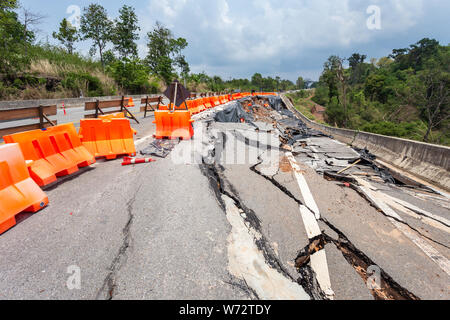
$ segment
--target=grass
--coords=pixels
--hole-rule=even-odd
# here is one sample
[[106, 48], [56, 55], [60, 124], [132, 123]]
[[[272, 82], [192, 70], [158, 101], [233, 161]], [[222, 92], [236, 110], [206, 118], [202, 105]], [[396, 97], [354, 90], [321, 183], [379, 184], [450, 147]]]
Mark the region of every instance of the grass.
[[119, 88], [113, 78], [106, 74], [103, 70], [101, 63], [79, 54], [69, 54], [64, 50], [60, 48], [48, 45], [37, 45], [30, 48], [28, 52], [31, 58], [31, 63], [29, 67], [20, 74], [15, 75], [15, 79], [7, 79], [0, 82], [0, 100], [50, 99], [55, 98], [66, 98], [84, 96], [92, 96], [113, 95], [121, 93]]
[[292, 100], [294, 107], [309, 119], [319, 123], [326, 124], [325, 122], [318, 119], [311, 113], [311, 109], [315, 106], [315, 103], [311, 101], [311, 99], [312, 95], [308, 92], [306, 91], [302, 91], [304, 90], [293, 93], [287, 94], [287, 98], [288, 97]]

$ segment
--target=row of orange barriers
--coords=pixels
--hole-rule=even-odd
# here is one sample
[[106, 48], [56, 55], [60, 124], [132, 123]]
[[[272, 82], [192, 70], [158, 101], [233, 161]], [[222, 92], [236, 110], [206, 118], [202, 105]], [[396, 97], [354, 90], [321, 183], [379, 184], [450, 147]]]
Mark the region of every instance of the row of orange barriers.
[[154, 135], [155, 138], [160, 139], [166, 138], [171, 139], [175, 139], [179, 138], [185, 140], [190, 139], [194, 133], [191, 116], [234, 100], [257, 95], [272, 95], [275, 93], [257, 93], [257, 94], [246, 92], [244, 93], [240, 93], [203, 97], [195, 99], [187, 100], [179, 106], [174, 108], [173, 104], [165, 105], [160, 105], [158, 109], [154, 112], [155, 116], [156, 132]]
[[[107, 159], [114, 159], [120, 155], [134, 156], [136, 152], [133, 137], [137, 133], [130, 125], [130, 121], [124, 117], [123, 113], [102, 116], [98, 119], [84, 119], [80, 121], [80, 129], [78, 134], [72, 122], [43, 129], [27, 131], [4, 136], [5, 145], [0, 146], [0, 234], [15, 225], [15, 216], [22, 211], [36, 212], [49, 204], [48, 196], [40, 188], [56, 181], [58, 177], [71, 174], [96, 162], [96, 158], [103, 157]], [[236, 93], [231, 95], [214, 96], [188, 100], [174, 111], [169, 110], [173, 105], [162, 106], [155, 112], [156, 138], [175, 138], [190, 139], [194, 134], [191, 115], [199, 113], [230, 101], [250, 96], [250, 93]], [[271, 95], [267, 94], [258, 93], [258, 95]]]
[[[229, 102], [234, 100], [238, 100], [244, 98], [252, 96], [262, 95], [267, 96], [272, 95], [276, 95], [276, 93], [255, 92], [253, 93], [245, 92], [243, 93], [238, 93], [216, 96], [214, 96], [199, 98], [192, 100], [187, 100], [186, 103], [187, 108], [190, 112], [191, 115], [199, 113], [203, 111]], [[179, 108], [186, 108], [184, 104]]]
[[191, 100], [187, 100], [179, 106], [174, 108], [173, 104], [165, 105], [160, 105], [158, 109], [154, 112], [155, 118], [154, 122], [156, 125], [156, 131], [154, 135], [155, 139], [161, 139], [165, 138], [172, 139], [181, 139], [186, 140], [191, 139], [194, 133], [191, 116], [206, 110], [228, 102], [232, 100], [231, 95], [223, 95], [217, 96], [204, 97]]
[[21, 212], [36, 212], [48, 204], [48, 198], [40, 188], [57, 181], [58, 177], [69, 175], [96, 162], [96, 158], [103, 157], [107, 159], [113, 159], [120, 155], [134, 156], [136, 152], [133, 137], [136, 131], [131, 128], [130, 121], [125, 118], [106, 117], [102, 119], [84, 119], [80, 121], [80, 129], [78, 134], [73, 123], [63, 124], [43, 129], [27, 131], [4, 136], [5, 145], [0, 146], [0, 234], [17, 224], [14, 217]]

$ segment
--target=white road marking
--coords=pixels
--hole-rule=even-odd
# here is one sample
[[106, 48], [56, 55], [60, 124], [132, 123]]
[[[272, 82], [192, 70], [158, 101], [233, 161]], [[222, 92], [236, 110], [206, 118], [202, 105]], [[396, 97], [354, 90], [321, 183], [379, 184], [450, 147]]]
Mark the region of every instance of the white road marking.
[[294, 173], [295, 177], [296, 178], [302, 194], [303, 199], [305, 200], [306, 206], [312, 210], [317, 220], [320, 219], [320, 212], [306, 181], [299, 166], [294, 157], [292, 153], [288, 152], [287, 151], [286, 156], [289, 161]]
[[[289, 161], [300, 189], [303, 199], [305, 200], [306, 206], [300, 206], [300, 212], [309, 240], [321, 234], [321, 231], [317, 221], [320, 217], [320, 213], [317, 205], [299, 166], [292, 153], [288, 152], [285, 155]], [[334, 293], [331, 287], [331, 283], [326, 256], [325, 249], [322, 249], [310, 256], [311, 266], [316, 275], [316, 278], [322, 290], [329, 299], [334, 299]], [[310, 211], [313, 210], [314, 214]]]

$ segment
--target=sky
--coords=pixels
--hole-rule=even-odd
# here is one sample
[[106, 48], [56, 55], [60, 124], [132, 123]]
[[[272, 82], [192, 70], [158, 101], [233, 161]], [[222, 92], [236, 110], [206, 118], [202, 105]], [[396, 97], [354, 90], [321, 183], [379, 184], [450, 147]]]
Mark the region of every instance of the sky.
[[[99, 3], [106, 8], [111, 19], [117, 17], [119, 8], [125, 4], [133, 6], [136, 10], [139, 20], [141, 38], [138, 43], [140, 57], [146, 57], [146, 35], [158, 21], [171, 29], [175, 36], [185, 38], [190, 45], [184, 52], [193, 73], [204, 72], [211, 76], [218, 75], [227, 80], [234, 78], [250, 78], [256, 71], [265, 76], [277, 76], [294, 81], [300, 76], [313, 80], [318, 80], [325, 62], [330, 55], [348, 57], [355, 52], [367, 55], [368, 60], [389, 55], [394, 48], [404, 48], [426, 37], [435, 39], [447, 46], [450, 42], [450, 1], [446, 0], [235, 0], [131, 0], [127, 1], [113, 0], [104, 1], [80, 0], [19, 0], [22, 6], [34, 12], [44, 14], [46, 18], [40, 26], [39, 39], [57, 44], [50, 34], [58, 29], [59, 22], [64, 18], [74, 22], [80, 11], [91, 3]], [[87, 56], [90, 45], [88, 40], [77, 44], [77, 49]]]

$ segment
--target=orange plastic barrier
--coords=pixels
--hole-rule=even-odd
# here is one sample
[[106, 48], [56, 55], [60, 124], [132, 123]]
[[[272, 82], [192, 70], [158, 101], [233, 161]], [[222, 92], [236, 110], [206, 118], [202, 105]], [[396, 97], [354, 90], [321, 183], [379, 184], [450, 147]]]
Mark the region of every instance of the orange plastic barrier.
[[214, 96], [213, 98], [214, 102], [214, 107], [220, 105], [221, 104], [218, 96]]
[[80, 128], [79, 133], [81, 141], [88, 151], [97, 158], [100, 157], [104, 157], [107, 159], [114, 159], [121, 155], [125, 155], [134, 156], [136, 153], [133, 137], [136, 132], [130, 125], [130, 121], [127, 119], [111, 119], [111, 121], [99, 119], [82, 119], [80, 122]]
[[37, 212], [48, 204], [48, 197], [30, 177], [24, 157], [18, 144], [8, 144], [0, 146], [0, 234], [13, 227], [16, 223], [15, 216], [19, 213], [24, 211], [29, 212]]
[[193, 115], [194, 113], [193, 114], [194, 110], [194, 104], [193, 102], [195, 101], [191, 100], [187, 100], [185, 101], [188, 109], [190, 113], [190, 115]]
[[228, 102], [227, 96], [224, 95], [219, 97], [220, 104], [224, 104]]
[[[208, 97], [208, 101], [210, 106], [209, 108], [214, 108], [216, 106], [214, 97], [210, 96], [212, 97]], [[207, 107], [206, 104], [205, 106]]]
[[[170, 105], [161, 105], [159, 106], [159, 110], [172, 110], [173, 108], [173, 103], [168, 104]], [[180, 106], [176, 107], [175, 106], [175, 110], [186, 110], [186, 107], [184, 103], [183, 102]], [[186, 104], [189, 111], [190, 101], [193, 101], [191, 100], [186, 100]]]
[[202, 100], [200, 99], [195, 99], [194, 101], [193, 99], [193, 104], [192, 113], [194, 114], [198, 114], [200, 111], [200, 105], [202, 104], [200, 104]]
[[242, 98], [242, 97], [241, 93], [236, 93], [232, 95], [233, 100], [237, 100], [241, 98]]
[[25, 159], [34, 161], [29, 168], [31, 178], [40, 186], [45, 186], [57, 180], [57, 177], [68, 175], [78, 171], [78, 167], [85, 167], [95, 162], [94, 157], [83, 147], [77, 134], [73, 123], [68, 123], [41, 130], [35, 130], [18, 133], [4, 137], [5, 143], [18, 143]]
[[203, 102], [205, 100], [202, 98], [200, 98], [195, 100], [196, 108], [196, 113], [199, 113], [205, 110], [206, 109]]
[[152, 122], [156, 124], [156, 131], [154, 135], [155, 139], [161, 139], [166, 138], [173, 139], [180, 138], [184, 140], [188, 140], [192, 137], [194, 133], [193, 129], [192, 124], [195, 121], [191, 119], [189, 111], [185, 110], [177, 110], [172, 112], [165, 110], [158, 110], [154, 112], [155, 116], [155, 121]]
[[205, 97], [201, 99], [200, 112], [210, 108], [212, 107], [212, 105], [210, 101], [210, 97]]
[[51, 127], [46, 130], [47, 134], [51, 135], [51, 140], [54, 136], [55, 146], [56, 150], [66, 158], [77, 164], [78, 167], [85, 167], [90, 165], [96, 162], [94, 157], [83, 145], [77, 132], [73, 123], [68, 123], [66, 124], [62, 124], [57, 126]]
[[195, 103], [195, 112], [196, 110], [195, 114], [197, 114], [205, 110], [206, 109], [204, 105], [204, 101], [203, 98], [197, 98], [195, 101], [194, 99]]
[[105, 119], [109, 120], [115, 118], [125, 118], [125, 116], [124, 112], [120, 112], [116, 113], [104, 115], [101, 115], [97, 118], [101, 119]]

